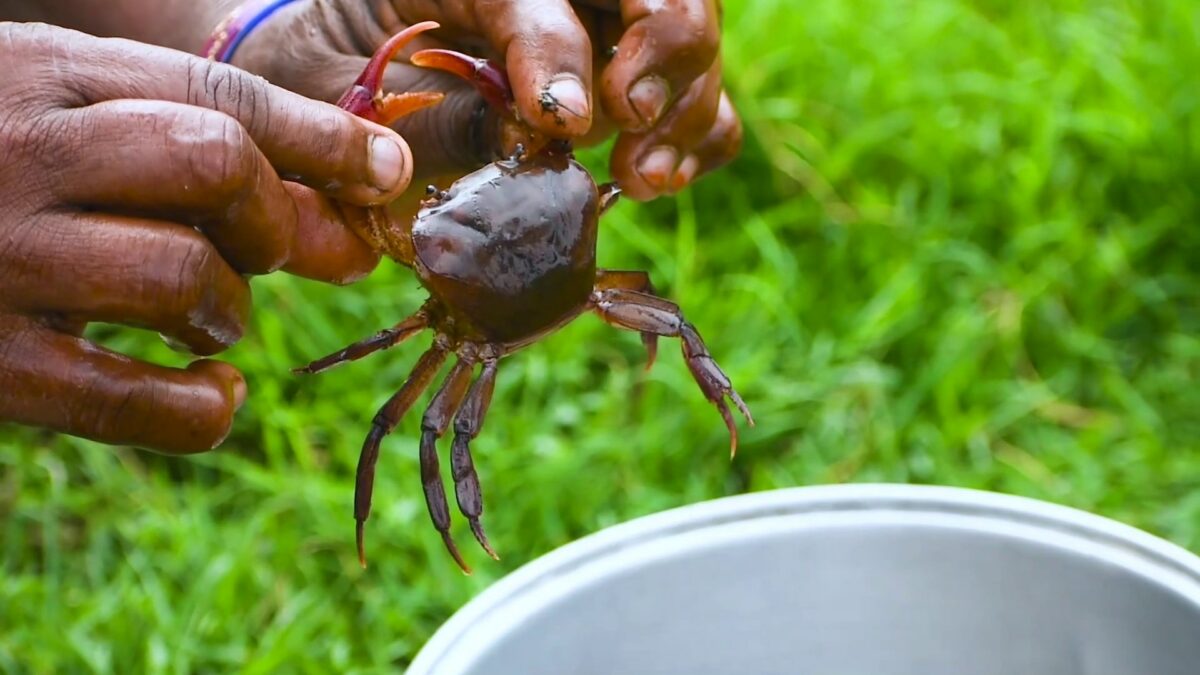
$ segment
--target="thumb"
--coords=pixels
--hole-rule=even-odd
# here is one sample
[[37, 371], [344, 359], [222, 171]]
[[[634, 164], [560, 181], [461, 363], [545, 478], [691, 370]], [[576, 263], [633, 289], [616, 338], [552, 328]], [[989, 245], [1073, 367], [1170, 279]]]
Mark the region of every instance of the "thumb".
[[[214, 110], [239, 123], [281, 176], [294, 180], [347, 201], [363, 205], [387, 202], [407, 188], [411, 164], [407, 144], [395, 133], [336, 108], [269, 84], [235, 67], [214, 63], [176, 51], [117, 39], [99, 39], [79, 34], [80, 50], [60, 57], [73, 61], [61, 80], [81, 97], [81, 107], [115, 99], [161, 100]], [[217, 136], [229, 131], [228, 126], [215, 125], [195, 133]], [[19, 38], [35, 40], [40, 37], [34, 29], [17, 34]]]
[[[406, 139], [413, 158], [413, 182], [419, 185], [435, 177], [464, 174], [495, 158], [501, 150], [500, 133], [502, 121], [500, 114], [489, 107], [473, 87], [453, 75], [394, 61], [386, 68], [383, 93], [440, 92], [446, 95], [441, 103], [418, 111], [397, 121], [392, 127]], [[333, 102], [338, 100], [353, 83], [368, 63], [368, 57], [311, 49], [284, 63], [274, 58], [271, 62], [238, 64], [264, 76], [273, 83], [312, 99]]]

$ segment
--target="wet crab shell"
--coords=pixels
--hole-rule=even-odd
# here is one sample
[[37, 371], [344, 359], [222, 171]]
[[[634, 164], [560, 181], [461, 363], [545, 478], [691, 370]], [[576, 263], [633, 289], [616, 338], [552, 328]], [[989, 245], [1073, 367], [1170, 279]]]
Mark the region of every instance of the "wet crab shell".
[[452, 313], [469, 337], [512, 342], [521, 340], [574, 315], [592, 290], [596, 269], [596, 244], [600, 193], [590, 173], [571, 157], [541, 152], [530, 158], [498, 161], [460, 179], [420, 210], [413, 224], [411, 235], [415, 254], [414, 267], [423, 285]]

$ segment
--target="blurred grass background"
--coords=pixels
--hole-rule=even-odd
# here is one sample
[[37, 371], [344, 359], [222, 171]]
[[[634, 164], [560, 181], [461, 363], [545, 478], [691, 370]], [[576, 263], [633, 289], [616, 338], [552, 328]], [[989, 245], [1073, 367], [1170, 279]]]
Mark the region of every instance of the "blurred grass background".
[[[387, 267], [352, 289], [335, 289], [278, 275], [255, 281], [257, 313], [247, 338], [227, 356], [247, 373], [252, 396], [228, 442], [217, 453], [177, 460], [9, 427], [0, 432], [0, 670], [44, 672], [385, 671], [405, 664], [450, 613], [503, 574], [561, 544], [630, 518], [714, 497], [798, 485], [867, 481], [934, 482], [1031, 496], [1111, 516], [1200, 551], [1200, 9], [1195, 0], [974, 0], [730, 0], [727, 4], [725, 56], [730, 87], [746, 121], [747, 147], [738, 162], [671, 202], [621, 206], [602, 223], [601, 265], [650, 269], [660, 289], [683, 306], [759, 418], [731, 466], [721, 421], [690, 380], [673, 343], [643, 382], [640, 341], [588, 317], [503, 364], [490, 419], [474, 446], [488, 509], [484, 523], [505, 560], [490, 564], [457, 519], [456, 532], [477, 572], [469, 579], [457, 572], [428, 522], [418, 480], [415, 413], [385, 442], [368, 536], [371, 569], [361, 572], [354, 559], [351, 508], [354, 463], [372, 413], [403, 380], [426, 340], [316, 378], [296, 379], [287, 370], [390, 324], [416, 308], [424, 295], [405, 270]], [[107, 329], [104, 342], [171, 364], [182, 361], [147, 334]]]

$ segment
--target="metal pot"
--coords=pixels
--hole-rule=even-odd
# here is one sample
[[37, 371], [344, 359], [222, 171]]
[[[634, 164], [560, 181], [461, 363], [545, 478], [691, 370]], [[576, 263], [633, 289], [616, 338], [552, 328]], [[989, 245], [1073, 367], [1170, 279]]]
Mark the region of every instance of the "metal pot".
[[670, 511], [616, 526], [554, 551], [501, 580], [459, 611], [426, 645], [407, 673], [414, 675], [699, 675], [708, 674], [953, 675], [1195, 675], [1200, 672], [1200, 558], [1140, 531], [1087, 513], [1028, 499], [962, 489], [892, 485], [851, 485], [783, 490], [722, 499]]

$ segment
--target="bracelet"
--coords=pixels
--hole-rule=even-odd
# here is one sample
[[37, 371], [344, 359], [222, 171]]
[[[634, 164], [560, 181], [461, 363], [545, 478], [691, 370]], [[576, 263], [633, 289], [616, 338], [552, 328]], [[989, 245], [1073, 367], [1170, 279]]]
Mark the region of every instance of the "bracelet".
[[229, 62], [234, 53], [250, 33], [274, 13], [295, 0], [249, 0], [236, 8], [217, 25], [199, 53], [207, 59], [225, 63]]

